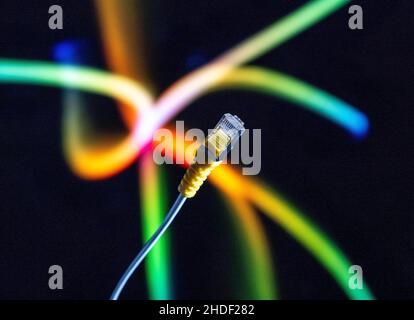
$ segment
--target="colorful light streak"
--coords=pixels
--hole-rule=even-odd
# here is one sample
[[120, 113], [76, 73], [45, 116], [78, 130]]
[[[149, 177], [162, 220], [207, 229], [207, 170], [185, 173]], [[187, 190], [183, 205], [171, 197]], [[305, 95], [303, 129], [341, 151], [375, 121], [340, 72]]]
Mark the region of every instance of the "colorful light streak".
[[369, 122], [367, 117], [350, 105], [326, 92], [297, 79], [279, 72], [257, 67], [244, 67], [235, 69], [219, 81], [213, 89], [238, 89], [258, 91], [284, 99], [294, 104], [299, 105], [332, 121], [346, 129], [357, 138], [362, 138], [367, 134], [369, 127]]
[[[154, 162], [152, 158], [152, 153], [150, 150], [141, 156], [139, 166], [140, 186], [143, 232], [143, 243], [145, 243], [154, 233], [162, 221], [166, 212], [168, 212], [166, 196], [168, 192], [164, 189], [166, 185], [165, 179], [162, 172]], [[166, 234], [158, 241], [148, 256], [145, 261], [149, 292], [150, 297], [157, 300], [164, 299], [172, 299], [173, 296], [171, 287], [170, 260], [170, 251], [169, 247], [170, 239], [168, 229]]]
[[[143, 14], [139, 8], [140, 1], [132, 0], [125, 0], [121, 2], [117, 0], [110, 0], [102, 1], [96, 0], [95, 4], [97, 9], [102, 39], [105, 49], [106, 59], [110, 68], [113, 72], [127, 76], [143, 84], [148, 88], [153, 88], [150, 73], [147, 68], [144, 35]], [[150, 155], [146, 152], [138, 165], [138, 172], [140, 179], [141, 219], [144, 244], [161, 224], [167, 209], [165, 183], [165, 178], [153, 161], [150, 161]], [[158, 300], [163, 299], [174, 299], [170, 269], [170, 240], [167, 233], [154, 247], [145, 260], [145, 267], [149, 298]], [[137, 119], [137, 114], [121, 104], [117, 106], [128, 129], [133, 128]], [[151, 191], [146, 190], [148, 185]]]
[[231, 213], [233, 213], [233, 219], [237, 224], [237, 230], [239, 234], [237, 240], [241, 248], [240, 253], [243, 259], [244, 274], [248, 275], [243, 277], [243, 281], [237, 280], [248, 288], [248, 297], [254, 297], [258, 299], [274, 300], [278, 298], [278, 294], [276, 285], [275, 268], [273, 266], [269, 241], [266, 236], [263, 226], [254, 208], [242, 197], [226, 193], [223, 196], [228, 205]]
[[[333, 1], [317, 0], [309, 3], [258, 34], [250, 38], [214, 61], [178, 81], [154, 102], [147, 89], [137, 83], [126, 78], [87, 68], [62, 66], [47, 63], [0, 59], [0, 82], [56, 86], [81, 90], [110, 96], [121, 101], [133, 110], [138, 116], [128, 136], [119, 142], [102, 148], [93, 148], [83, 145], [81, 131], [84, 124], [80, 125], [80, 113], [75, 108], [67, 114], [64, 132], [65, 151], [72, 169], [82, 177], [90, 179], [104, 178], [116, 174], [134, 161], [142, 149], [150, 140], [155, 129], [169, 121], [172, 117], [194, 100], [212, 88], [221, 89], [238, 86], [270, 93], [306, 107], [332, 120], [358, 136], [363, 136], [368, 128], [366, 117], [356, 110], [330, 95], [282, 74], [260, 69], [235, 69], [240, 64], [256, 58], [314, 24], [349, 1]], [[234, 170], [226, 166], [218, 168], [211, 177], [211, 181], [232, 199], [241, 200], [237, 212], [252, 212], [251, 205], [254, 205], [279, 224], [315, 256], [330, 273], [349, 297], [359, 299], [369, 299], [373, 296], [367, 287], [363, 290], [350, 290], [347, 283], [349, 262], [332, 241], [311, 223], [295, 208], [275, 192], [256, 180], [242, 176]], [[256, 228], [251, 228], [256, 235], [252, 239], [260, 238]], [[255, 73], [255, 77], [247, 77], [248, 72]], [[269, 261], [261, 263], [266, 267]], [[266, 247], [262, 244], [254, 248]]]
[[[164, 92], [157, 100], [154, 107], [157, 109], [156, 116], [148, 119], [147, 126], [143, 127], [141, 132], [137, 132], [145, 142], [152, 137], [145, 135], [164, 125], [180, 111], [217, 83], [221, 78], [225, 76], [237, 67], [259, 57], [287, 41], [302, 31], [304, 31], [344, 5], [350, 2], [350, 0], [316, 0], [309, 2], [290, 14], [272, 24], [268, 27], [247, 39], [206, 65], [190, 73], [177, 81]], [[151, 131], [147, 128], [152, 126]]]
[[[154, 85], [151, 80], [150, 72], [148, 69], [146, 48], [143, 21], [143, 12], [138, 10], [141, 0], [104, 0], [106, 1], [95, 0], [95, 6], [97, 10], [97, 15], [103, 43], [106, 60], [110, 69], [114, 72], [144, 84], [148, 91], [153, 92]], [[136, 120], [138, 116], [129, 108], [120, 106], [119, 110], [125, 123], [129, 128], [133, 128]]]
[[[291, 204], [279, 194], [258, 180], [244, 177], [242, 180], [240, 175], [227, 167], [223, 169], [217, 168], [218, 172], [213, 172], [211, 181], [223, 191], [240, 196], [259, 209], [271, 219], [278, 224], [307, 249], [328, 271], [347, 295], [352, 299], [359, 299], [364, 300], [373, 299], [373, 296], [369, 288], [365, 286], [363, 290], [351, 290], [348, 283], [349, 277], [348, 269], [352, 264], [328, 236], [321, 231], [317, 226], [304, 216], [302, 212]], [[226, 183], [230, 180], [231, 184]]]
[[[139, 127], [139, 124], [153, 103], [152, 97], [143, 86], [127, 78], [90, 68], [58, 65], [51, 63], [18, 60], [0, 59], [0, 82], [20, 84], [33, 84], [76, 89], [92, 93], [99, 94], [113, 98], [122, 102], [140, 116], [135, 128]], [[117, 173], [133, 162], [138, 155], [143, 145], [138, 144], [137, 139], [134, 139], [134, 130], [120, 142], [116, 143], [109, 148], [93, 148], [83, 143], [82, 128], [87, 125], [78, 108], [72, 108], [68, 110], [64, 131], [64, 150], [73, 171], [85, 179], [102, 179]]]

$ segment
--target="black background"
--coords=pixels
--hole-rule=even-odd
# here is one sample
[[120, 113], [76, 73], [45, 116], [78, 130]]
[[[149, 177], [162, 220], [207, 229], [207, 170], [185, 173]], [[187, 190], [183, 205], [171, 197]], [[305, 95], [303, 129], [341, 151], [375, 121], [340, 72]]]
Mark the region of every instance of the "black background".
[[[277, 99], [246, 92], [221, 92], [202, 98], [178, 116], [190, 126], [208, 129], [225, 111], [238, 114], [249, 128], [261, 128], [263, 147], [261, 177], [284, 194], [327, 232], [355, 263], [363, 267], [365, 280], [379, 299], [414, 298], [413, 177], [412, 155], [414, 104], [413, 26], [414, 6], [411, 1], [354, 1], [364, 8], [364, 30], [349, 30], [347, 6], [314, 27], [257, 60], [255, 64], [283, 71], [325, 89], [359, 108], [369, 116], [372, 130], [364, 141], [356, 141], [341, 129], [321, 118]], [[81, 180], [72, 174], [64, 161], [61, 149], [61, 90], [29, 86], [0, 85], [0, 299], [106, 299], [123, 271], [141, 245], [136, 164], [109, 180], [94, 182]], [[205, 62], [298, 7], [306, 1], [195, 1], [144, 1], [151, 75], [160, 92], [200, 63]], [[237, 281], [244, 281], [234, 264], [237, 253], [228, 222], [228, 213], [214, 188], [207, 185], [196, 199], [188, 203], [172, 227], [175, 293], [177, 298], [250, 298], [237, 290]], [[71, 39], [85, 41], [91, 47], [89, 65], [106, 68], [95, 10], [92, 1], [18, 1], [0, 2], [0, 53], [1, 57], [43, 60], [53, 60], [52, 48], [59, 42]], [[281, 299], [336, 299], [346, 297], [326, 272], [309, 254], [279, 227], [262, 216], [271, 241]], [[147, 298], [143, 271], [139, 270], [125, 290], [122, 298]], [[51, 291], [48, 287], [48, 267], [54, 263], [64, 267], [64, 290]], [[64, 30], [48, 30], [48, 7], [53, 4], [62, 5], [64, 10]], [[183, 169], [170, 165], [167, 170], [171, 204]], [[103, 105], [114, 105], [103, 98]]]

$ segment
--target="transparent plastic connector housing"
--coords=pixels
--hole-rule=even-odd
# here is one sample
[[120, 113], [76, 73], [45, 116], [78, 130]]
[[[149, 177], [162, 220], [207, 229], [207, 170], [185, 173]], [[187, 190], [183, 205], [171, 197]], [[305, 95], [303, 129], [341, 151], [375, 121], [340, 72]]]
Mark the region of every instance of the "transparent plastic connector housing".
[[227, 113], [222, 116], [222, 117], [213, 130], [208, 135], [203, 148], [207, 149], [207, 153], [209, 156], [209, 160], [217, 161], [221, 161], [233, 147], [236, 143], [245, 130], [244, 124], [238, 116]]

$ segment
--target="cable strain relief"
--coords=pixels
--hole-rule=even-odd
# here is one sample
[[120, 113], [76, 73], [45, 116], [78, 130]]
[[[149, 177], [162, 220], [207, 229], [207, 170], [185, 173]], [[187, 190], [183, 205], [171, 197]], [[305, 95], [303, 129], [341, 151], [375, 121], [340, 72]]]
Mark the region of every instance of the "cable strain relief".
[[220, 165], [222, 161], [217, 161], [215, 162], [207, 163], [205, 164], [193, 163], [187, 170], [179, 185], [178, 190], [182, 196], [188, 198], [193, 198], [201, 186], [210, 174], [216, 167]]

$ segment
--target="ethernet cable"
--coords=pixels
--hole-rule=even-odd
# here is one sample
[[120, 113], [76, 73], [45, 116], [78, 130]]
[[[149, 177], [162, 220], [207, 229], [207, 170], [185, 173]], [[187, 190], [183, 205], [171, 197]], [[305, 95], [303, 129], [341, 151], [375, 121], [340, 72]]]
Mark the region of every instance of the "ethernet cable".
[[220, 165], [244, 132], [245, 131], [244, 124], [237, 116], [226, 112], [204, 142], [198, 149], [195, 155], [193, 162], [187, 170], [178, 187], [179, 195], [160, 226], [157, 230], [147, 242], [128, 267], [117, 284], [110, 298], [112, 300], [117, 300], [126, 284], [132, 275], [170, 225], [179, 212], [186, 200], [194, 197], [201, 186], [213, 170]]

